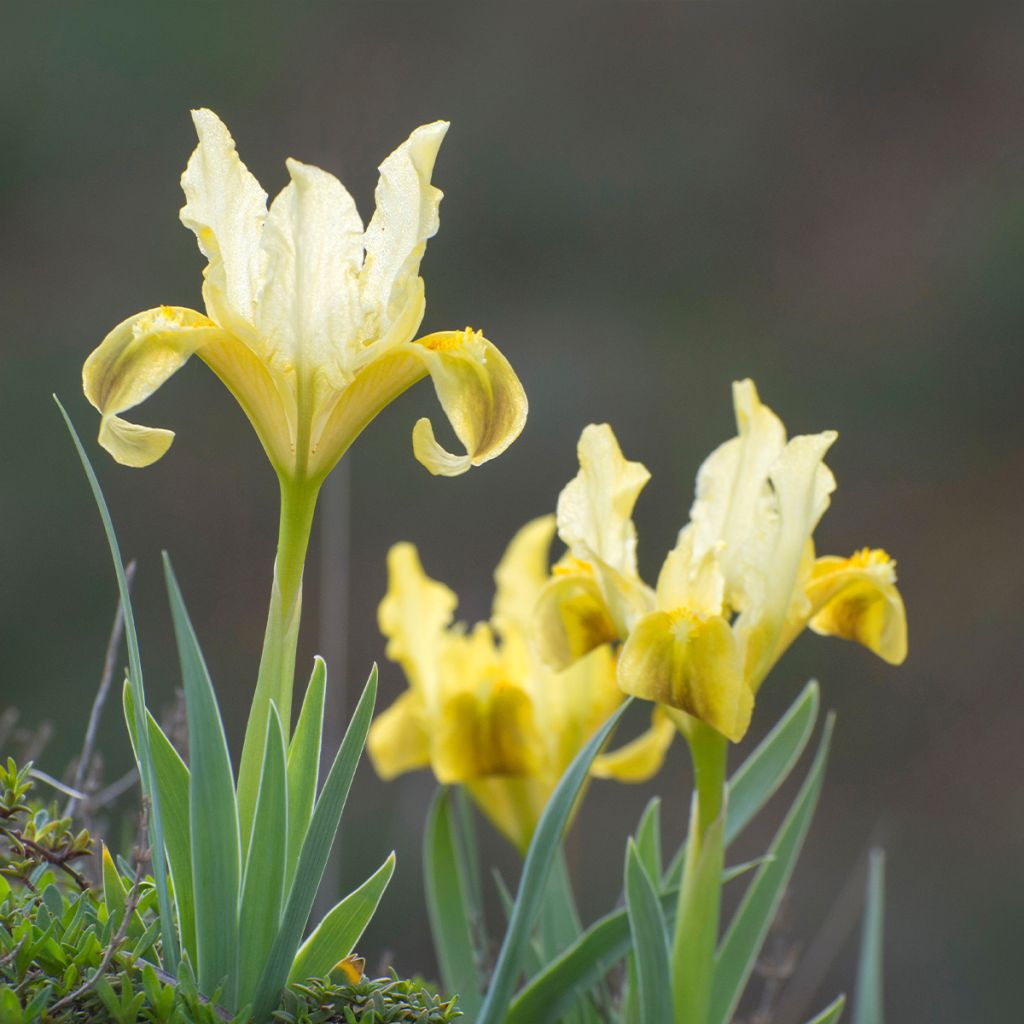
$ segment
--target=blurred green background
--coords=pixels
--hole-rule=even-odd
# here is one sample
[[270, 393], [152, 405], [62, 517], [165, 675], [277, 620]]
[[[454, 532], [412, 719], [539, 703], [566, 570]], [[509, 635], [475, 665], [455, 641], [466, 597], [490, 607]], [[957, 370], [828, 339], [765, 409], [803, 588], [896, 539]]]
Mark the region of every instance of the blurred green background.
[[[856, 889], [870, 839], [889, 848], [888, 1008], [892, 1021], [1016, 1020], [1024, 860], [1021, 503], [1024, 439], [1019, 397], [1024, 379], [1024, 15], [1019, 7], [867, 5], [757, 9], [679, 4], [460, 5], [379, 3], [356, 5], [7, 5], [0, 82], [0, 436], [3, 440], [0, 706], [18, 705], [24, 724], [54, 723], [43, 766], [58, 774], [78, 749], [101, 663], [115, 595], [99, 522], [49, 392], [58, 391], [86, 436], [97, 422], [79, 390], [80, 362], [123, 316], [160, 303], [199, 306], [202, 259], [179, 220], [179, 175], [194, 144], [188, 108], [207, 104], [226, 120], [247, 163], [272, 195], [285, 183], [288, 154], [336, 172], [369, 216], [377, 163], [420, 122], [452, 120], [434, 179], [447, 194], [423, 267], [429, 299], [425, 330], [481, 326], [516, 366], [531, 399], [528, 429], [503, 458], [456, 480], [432, 479], [412, 458], [409, 433], [418, 415], [442, 416], [427, 383], [395, 402], [362, 437], [337, 484], [309, 574], [300, 673], [318, 649], [328, 653], [336, 713], [379, 659], [385, 704], [405, 686], [375, 628], [388, 545], [403, 538], [420, 544], [426, 570], [458, 591], [467, 620], [488, 614], [492, 570], [513, 531], [548, 509], [575, 469], [574, 442], [586, 422], [611, 421], [626, 452], [654, 473], [637, 511], [643, 571], [652, 579], [687, 512], [700, 459], [732, 432], [729, 381], [749, 374], [792, 431], [840, 430], [830, 461], [840, 486], [817, 536], [823, 554], [883, 545], [897, 557], [910, 620], [911, 658], [896, 671], [851, 646], [807, 636], [787, 655], [764, 690], [747, 750], [813, 673], [840, 717], [825, 795], [792, 888], [782, 939], [804, 945], [778, 1024], [852, 983]], [[178, 430], [170, 456], [147, 471], [123, 470], [93, 448], [126, 552], [141, 560], [136, 596], [152, 702], [170, 703], [177, 680], [157, 553], [171, 551], [238, 746], [258, 658], [276, 522], [274, 478], [252, 433], [220, 384], [196, 362], [147, 403], [139, 419]], [[423, 773], [383, 786], [364, 765], [347, 813], [338, 885], [353, 884], [395, 846], [400, 870], [363, 947], [372, 964], [389, 955], [399, 970], [433, 972], [419, 877], [419, 839], [433, 779]], [[652, 789], [594, 784], [570, 846], [586, 914], [603, 912], [617, 891], [622, 841]], [[679, 835], [690, 782], [680, 749], [658, 781]], [[111, 778], [129, 764], [124, 728], [110, 706], [101, 739]], [[740, 852], [755, 855], [774, 828], [770, 813]], [[351, 573], [347, 614], [338, 570], [347, 543]], [[496, 841], [487, 847], [508, 872], [512, 862]]]

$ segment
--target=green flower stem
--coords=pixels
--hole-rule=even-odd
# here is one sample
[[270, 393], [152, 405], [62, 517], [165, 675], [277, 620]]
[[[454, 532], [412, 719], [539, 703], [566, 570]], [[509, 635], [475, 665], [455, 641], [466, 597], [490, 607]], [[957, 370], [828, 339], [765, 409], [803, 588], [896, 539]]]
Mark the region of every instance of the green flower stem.
[[676, 1024], [707, 1024], [707, 1020], [719, 920], [724, 838], [726, 775], [728, 743], [725, 737], [699, 720], [690, 719], [684, 734], [688, 740], [694, 771], [696, 792], [691, 812], [690, 827], [672, 951], [673, 998]]
[[247, 850], [259, 784], [270, 702], [277, 707], [287, 737], [290, 733], [290, 721], [296, 652], [301, 614], [302, 577], [320, 483], [308, 481], [296, 482], [282, 477], [279, 533], [269, 611], [257, 682], [246, 729], [238, 778], [238, 802], [243, 858]]

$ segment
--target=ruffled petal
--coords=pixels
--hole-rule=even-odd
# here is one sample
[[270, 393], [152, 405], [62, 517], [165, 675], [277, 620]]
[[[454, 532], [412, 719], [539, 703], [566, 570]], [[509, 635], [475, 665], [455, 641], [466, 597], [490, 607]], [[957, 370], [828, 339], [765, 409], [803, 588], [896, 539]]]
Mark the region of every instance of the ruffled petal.
[[375, 718], [371, 726], [367, 741], [367, 748], [376, 773], [386, 781], [406, 772], [430, 766], [430, 736], [426, 729], [422, 697], [415, 691], [408, 689], [390, 707]]
[[518, 530], [506, 550], [494, 574], [496, 589], [493, 605], [492, 620], [501, 635], [512, 630], [527, 634], [532, 628], [533, 614], [539, 596], [548, 580], [549, 554], [555, 530], [555, 518], [551, 514], [534, 519]]
[[187, 201], [180, 213], [182, 223], [195, 233], [200, 249], [209, 262], [205, 272], [208, 312], [226, 327], [229, 313], [252, 324], [255, 300], [259, 290], [261, 258], [259, 244], [262, 225], [267, 215], [267, 194], [238, 157], [234, 141], [226, 127], [211, 110], [200, 109], [191, 112], [199, 141], [180, 180]]
[[[362, 277], [362, 293], [367, 309], [376, 322], [372, 337], [382, 338], [389, 333], [392, 324], [407, 306], [411, 292], [417, 285], [418, 270], [427, 240], [437, 232], [439, 224], [438, 210], [442, 194], [430, 181], [437, 154], [448, 127], [448, 122], [439, 121], [418, 128], [380, 166], [380, 179], [375, 193], [376, 209], [366, 229], [363, 241], [366, 253]], [[413, 336], [411, 332], [400, 340], [407, 341]]]
[[620, 639], [620, 634], [611, 617], [598, 584], [590, 571], [568, 573], [556, 573], [539, 595], [534, 613], [534, 637], [542, 660], [553, 669], [564, 670], [584, 655], [602, 645]]
[[518, 437], [525, 423], [528, 404], [522, 385], [505, 357], [480, 333], [468, 328], [464, 331], [441, 332], [423, 337], [412, 345], [432, 379], [438, 398], [455, 433], [466, 449], [466, 455], [456, 455], [448, 452], [437, 443], [430, 421], [424, 417], [416, 423], [413, 432], [413, 448], [416, 457], [432, 474], [450, 476], [458, 475], [499, 455]]
[[816, 632], [855, 641], [865, 646], [891, 665], [901, 664], [907, 656], [907, 627], [904, 603], [896, 587], [895, 563], [885, 552], [878, 549], [863, 549], [850, 558], [824, 557], [816, 561], [806, 592], [814, 613], [809, 626]]
[[388, 639], [386, 650], [387, 657], [401, 665], [413, 690], [419, 692], [429, 713], [436, 709], [439, 699], [439, 667], [447, 628], [450, 624], [458, 598], [447, 586], [428, 577], [424, 572], [415, 545], [400, 542], [392, 547], [387, 555], [388, 577], [388, 590], [378, 609], [379, 628]]
[[661, 705], [656, 705], [652, 712], [650, 727], [637, 738], [612, 751], [598, 756], [592, 764], [591, 775], [601, 778], [608, 778], [627, 783], [639, 783], [652, 778], [660, 769], [678, 730]]
[[729, 624], [719, 616], [703, 619], [679, 613], [655, 612], [639, 622], [620, 652], [618, 671], [619, 686], [626, 692], [683, 710], [707, 723], [734, 742], [742, 738], [748, 728], [754, 698], [743, 676], [740, 652]]
[[[360, 358], [367, 329], [358, 280], [362, 261], [362, 223], [352, 198], [338, 179], [324, 170], [290, 159], [286, 163], [291, 180], [272, 203], [259, 243], [265, 258], [265, 282], [256, 307], [256, 326], [265, 358], [279, 374], [294, 380], [294, 387], [315, 390], [326, 385], [335, 391], [348, 383]], [[308, 405], [307, 416], [318, 403], [315, 392], [301, 397]]]
[[205, 345], [225, 339], [225, 332], [205, 316], [187, 308], [163, 306], [136, 314], [115, 327], [90, 355], [83, 366], [83, 391], [102, 417], [98, 441], [117, 461], [127, 466], [142, 467], [157, 461], [168, 449], [175, 435], [169, 430], [135, 425], [119, 418], [119, 414], [143, 402], [184, 364], [190, 356]]
[[634, 504], [651, 476], [642, 463], [625, 460], [610, 425], [591, 425], [585, 427], [578, 442], [579, 474], [561, 491], [557, 506], [558, 533], [574, 556], [587, 562], [598, 559], [617, 572], [628, 577], [636, 577], [636, 530], [631, 518]]

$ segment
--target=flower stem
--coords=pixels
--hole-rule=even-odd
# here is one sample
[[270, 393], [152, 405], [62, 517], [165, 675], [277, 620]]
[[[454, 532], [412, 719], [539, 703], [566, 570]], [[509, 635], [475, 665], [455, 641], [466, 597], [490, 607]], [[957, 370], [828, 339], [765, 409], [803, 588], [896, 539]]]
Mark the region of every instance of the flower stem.
[[288, 741], [296, 652], [301, 614], [302, 577], [320, 482], [282, 480], [278, 543], [267, 623], [257, 681], [247, 724], [239, 772], [237, 793], [243, 857], [247, 851], [261, 772], [270, 702], [277, 707]]
[[692, 719], [686, 731], [695, 775], [695, 792], [691, 810], [689, 834], [672, 951], [673, 996], [676, 1024], [706, 1024], [718, 931], [723, 857], [726, 790], [727, 739], [699, 720]]

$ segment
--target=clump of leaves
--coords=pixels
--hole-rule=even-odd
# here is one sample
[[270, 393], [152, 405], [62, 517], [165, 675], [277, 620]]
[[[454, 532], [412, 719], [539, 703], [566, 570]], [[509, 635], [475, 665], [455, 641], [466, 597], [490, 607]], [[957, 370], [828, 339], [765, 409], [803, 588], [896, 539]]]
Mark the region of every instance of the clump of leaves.
[[[20, 768], [10, 759], [0, 770], [0, 1024], [249, 1024], [247, 1010], [233, 1016], [218, 1005], [218, 992], [209, 1000], [200, 993], [191, 965], [183, 961], [175, 977], [163, 971], [155, 885], [141, 870], [103, 850], [102, 885], [91, 889], [71, 863], [90, 854], [93, 841], [86, 830], [75, 831], [70, 819], [58, 817], [55, 808], [40, 807], [32, 798], [31, 764]], [[423, 983], [392, 977], [343, 983], [319, 978], [289, 988], [274, 1019], [289, 1024], [399, 1024], [446, 1024], [461, 1015], [452, 1001], [443, 1001]]]
[[361, 980], [355, 983], [340, 983], [327, 979], [314, 979], [303, 985], [292, 985], [286, 994], [282, 1008], [275, 1012], [273, 1019], [281, 1024], [445, 1024], [463, 1016], [456, 1006], [456, 998], [444, 1000], [420, 979], [402, 979], [393, 973], [390, 977]]

